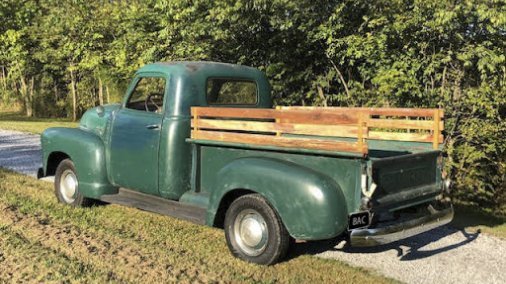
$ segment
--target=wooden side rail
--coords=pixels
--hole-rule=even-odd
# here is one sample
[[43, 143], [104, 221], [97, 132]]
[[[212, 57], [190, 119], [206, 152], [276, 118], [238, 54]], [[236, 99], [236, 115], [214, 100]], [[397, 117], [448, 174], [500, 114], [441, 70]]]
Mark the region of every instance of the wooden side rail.
[[[191, 111], [192, 119], [191, 125], [192, 129], [191, 137], [195, 139], [280, 147], [359, 153], [364, 155], [368, 154], [367, 139], [380, 140], [389, 140], [432, 143], [434, 149], [438, 149], [444, 138], [442, 134], [444, 128], [443, 115], [443, 110], [438, 109], [381, 108], [301, 107], [278, 107], [274, 109], [236, 108], [201, 107], [193, 107]], [[344, 138], [351, 138], [350, 141], [336, 141], [335, 137]]]
[[366, 119], [369, 139], [382, 140], [390, 140], [433, 143], [433, 149], [438, 149], [440, 144], [445, 140], [441, 132], [444, 130], [444, 111], [441, 109], [427, 109], [405, 108], [353, 108], [331, 107], [324, 108], [320, 107], [281, 107], [281, 109], [288, 110], [299, 110], [304, 109], [309, 111], [321, 109], [328, 111], [333, 111], [337, 113], [353, 111], [357, 113], [361, 113]]
[[[191, 135], [192, 139], [209, 140], [257, 145], [318, 150], [350, 152], [367, 155], [367, 126], [362, 114], [350, 111], [336, 112], [332, 110], [278, 109], [259, 109], [204, 107], [193, 107], [191, 111], [192, 119], [192, 130]], [[338, 141], [328, 138], [332, 137], [349, 137], [356, 138], [352, 141]]]

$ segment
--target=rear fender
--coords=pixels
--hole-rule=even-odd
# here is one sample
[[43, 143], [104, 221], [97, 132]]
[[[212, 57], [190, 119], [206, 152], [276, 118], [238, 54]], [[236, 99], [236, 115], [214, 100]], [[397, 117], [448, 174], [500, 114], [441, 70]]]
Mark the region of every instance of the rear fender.
[[213, 225], [221, 202], [226, 195], [236, 190], [246, 190], [258, 193], [268, 200], [278, 213], [291, 236], [297, 239], [314, 240], [331, 238], [340, 235], [347, 227], [347, 209], [345, 199], [342, 191], [337, 183], [329, 177], [313, 170], [290, 162], [267, 158], [240, 158], [223, 167], [217, 174], [216, 183], [213, 187], [206, 222]]
[[41, 141], [43, 156], [43, 166], [44, 176], [48, 175], [49, 171], [48, 167], [49, 159], [57, 156], [61, 158], [63, 155], [67, 156], [73, 161], [76, 168], [78, 179], [80, 192], [86, 197], [93, 198], [98, 198], [104, 194], [112, 194], [117, 193], [117, 188], [110, 183], [107, 174], [105, 159], [105, 149], [103, 141], [96, 134], [77, 128], [47, 128], [41, 136]]

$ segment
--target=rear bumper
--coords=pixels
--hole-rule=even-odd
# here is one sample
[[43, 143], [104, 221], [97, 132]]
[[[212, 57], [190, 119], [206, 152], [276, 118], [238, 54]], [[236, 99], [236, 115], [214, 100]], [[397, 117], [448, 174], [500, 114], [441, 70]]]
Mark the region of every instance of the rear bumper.
[[438, 211], [434, 210], [429, 214], [419, 218], [392, 225], [383, 227], [360, 229], [355, 229], [350, 232], [350, 240], [352, 246], [363, 247], [380, 245], [389, 243], [406, 238], [431, 230], [435, 228], [449, 223], [453, 219], [454, 213], [452, 205], [448, 205], [448, 207]]

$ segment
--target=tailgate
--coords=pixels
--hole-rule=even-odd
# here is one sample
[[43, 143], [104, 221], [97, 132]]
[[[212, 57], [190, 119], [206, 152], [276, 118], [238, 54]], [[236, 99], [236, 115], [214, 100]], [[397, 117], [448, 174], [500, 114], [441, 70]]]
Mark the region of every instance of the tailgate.
[[442, 152], [439, 151], [426, 152], [371, 160], [372, 176], [372, 180], [376, 185], [376, 189], [372, 197], [373, 204], [377, 209], [382, 208], [393, 210], [407, 207], [433, 199], [436, 195], [440, 194], [442, 189], [441, 178], [441, 169], [438, 163], [438, 158]]

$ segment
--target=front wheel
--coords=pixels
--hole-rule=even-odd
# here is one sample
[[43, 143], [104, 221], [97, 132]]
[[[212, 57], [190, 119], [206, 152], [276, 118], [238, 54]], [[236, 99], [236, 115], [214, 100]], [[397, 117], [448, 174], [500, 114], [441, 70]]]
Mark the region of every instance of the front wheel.
[[93, 200], [85, 197], [79, 192], [79, 185], [77, 175], [74, 164], [71, 159], [64, 159], [58, 166], [56, 170], [55, 177], [55, 194], [59, 202], [76, 207], [84, 207], [93, 205]]
[[288, 250], [290, 242], [290, 237], [280, 218], [276, 212], [262, 196], [258, 194], [249, 194], [240, 197], [233, 202], [227, 211], [225, 218], [225, 234], [228, 246], [233, 255], [244, 260], [258, 264], [269, 265], [279, 262], [286, 254]]

